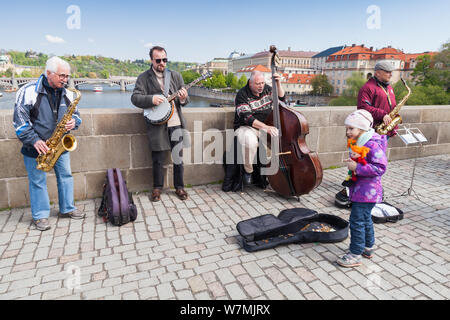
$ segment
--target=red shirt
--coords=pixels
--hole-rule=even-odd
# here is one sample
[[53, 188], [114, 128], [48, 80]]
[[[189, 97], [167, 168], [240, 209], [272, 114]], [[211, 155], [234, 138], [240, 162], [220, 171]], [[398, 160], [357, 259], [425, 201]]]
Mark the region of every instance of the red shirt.
[[[372, 114], [374, 121], [373, 128], [382, 123], [383, 117], [387, 114], [389, 114], [396, 105], [396, 103], [394, 91], [391, 85], [387, 85], [387, 87], [385, 87], [373, 77], [366, 82], [366, 83], [360, 90], [358, 96], [357, 105], [357, 109], [364, 109], [368, 111]], [[395, 135], [396, 131], [394, 128], [388, 135], [390, 136]]]

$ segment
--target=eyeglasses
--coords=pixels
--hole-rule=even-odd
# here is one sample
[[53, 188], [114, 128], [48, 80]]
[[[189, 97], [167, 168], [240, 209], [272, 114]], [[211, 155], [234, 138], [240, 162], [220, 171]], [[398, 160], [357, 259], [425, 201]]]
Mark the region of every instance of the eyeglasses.
[[162, 58], [164, 59], [155, 59], [155, 61], [158, 65], [159, 64], [163, 61], [165, 63], [169, 62], [168, 61], [168, 59], [166, 58]]
[[61, 79], [67, 79], [71, 76], [69, 75], [55, 73], [53, 74], [55, 74]]

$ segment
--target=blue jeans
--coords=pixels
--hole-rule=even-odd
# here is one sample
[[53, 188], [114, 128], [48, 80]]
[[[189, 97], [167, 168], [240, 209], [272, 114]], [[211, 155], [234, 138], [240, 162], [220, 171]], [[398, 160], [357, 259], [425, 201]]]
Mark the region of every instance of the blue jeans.
[[371, 214], [372, 210], [376, 203], [369, 203], [353, 202], [350, 217], [350, 233], [351, 237], [350, 244], [350, 252], [355, 255], [361, 255], [363, 252], [365, 247], [370, 248], [374, 246], [375, 240], [373, 224]]
[[[24, 156], [24, 162], [28, 175], [30, 199], [33, 220], [48, 219], [50, 212], [50, 203], [47, 188], [47, 173], [43, 171], [36, 169], [37, 164], [36, 159], [30, 157]], [[73, 180], [70, 163], [70, 154], [68, 152], [62, 154], [55, 164], [54, 169], [56, 175], [58, 192], [59, 210], [62, 214], [66, 214], [76, 210], [74, 203], [74, 193]]]

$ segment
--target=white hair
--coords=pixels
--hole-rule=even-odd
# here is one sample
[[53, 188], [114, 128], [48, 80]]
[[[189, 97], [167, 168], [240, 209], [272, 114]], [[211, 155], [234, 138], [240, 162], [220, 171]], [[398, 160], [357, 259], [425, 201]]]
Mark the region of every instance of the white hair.
[[251, 73], [250, 78], [250, 80], [253, 84], [255, 79], [258, 76], [260, 76], [264, 78], [264, 74], [261, 71], [255, 70]]
[[47, 61], [45, 70], [44, 75], [47, 76], [47, 72], [49, 71], [55, 73], [58, 71], [58, 67], [61, 67], [69, 70], [70, 73], [70, 64], [67, 62], [56, 56], [49, 58]]

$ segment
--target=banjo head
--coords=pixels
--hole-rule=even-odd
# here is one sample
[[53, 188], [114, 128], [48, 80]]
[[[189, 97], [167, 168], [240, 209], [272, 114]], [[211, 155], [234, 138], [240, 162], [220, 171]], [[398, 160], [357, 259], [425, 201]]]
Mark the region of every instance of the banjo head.
[[168, 102], [167, 98], [163, 96], [160, 96], [165, 99], [164, 100], [160, 105], [144, 109], [144, 116], [150, 123], [155, 124], [163, 124], [167, 122], [169, 120], [173, 113], [173, 108], [172, 104]]

